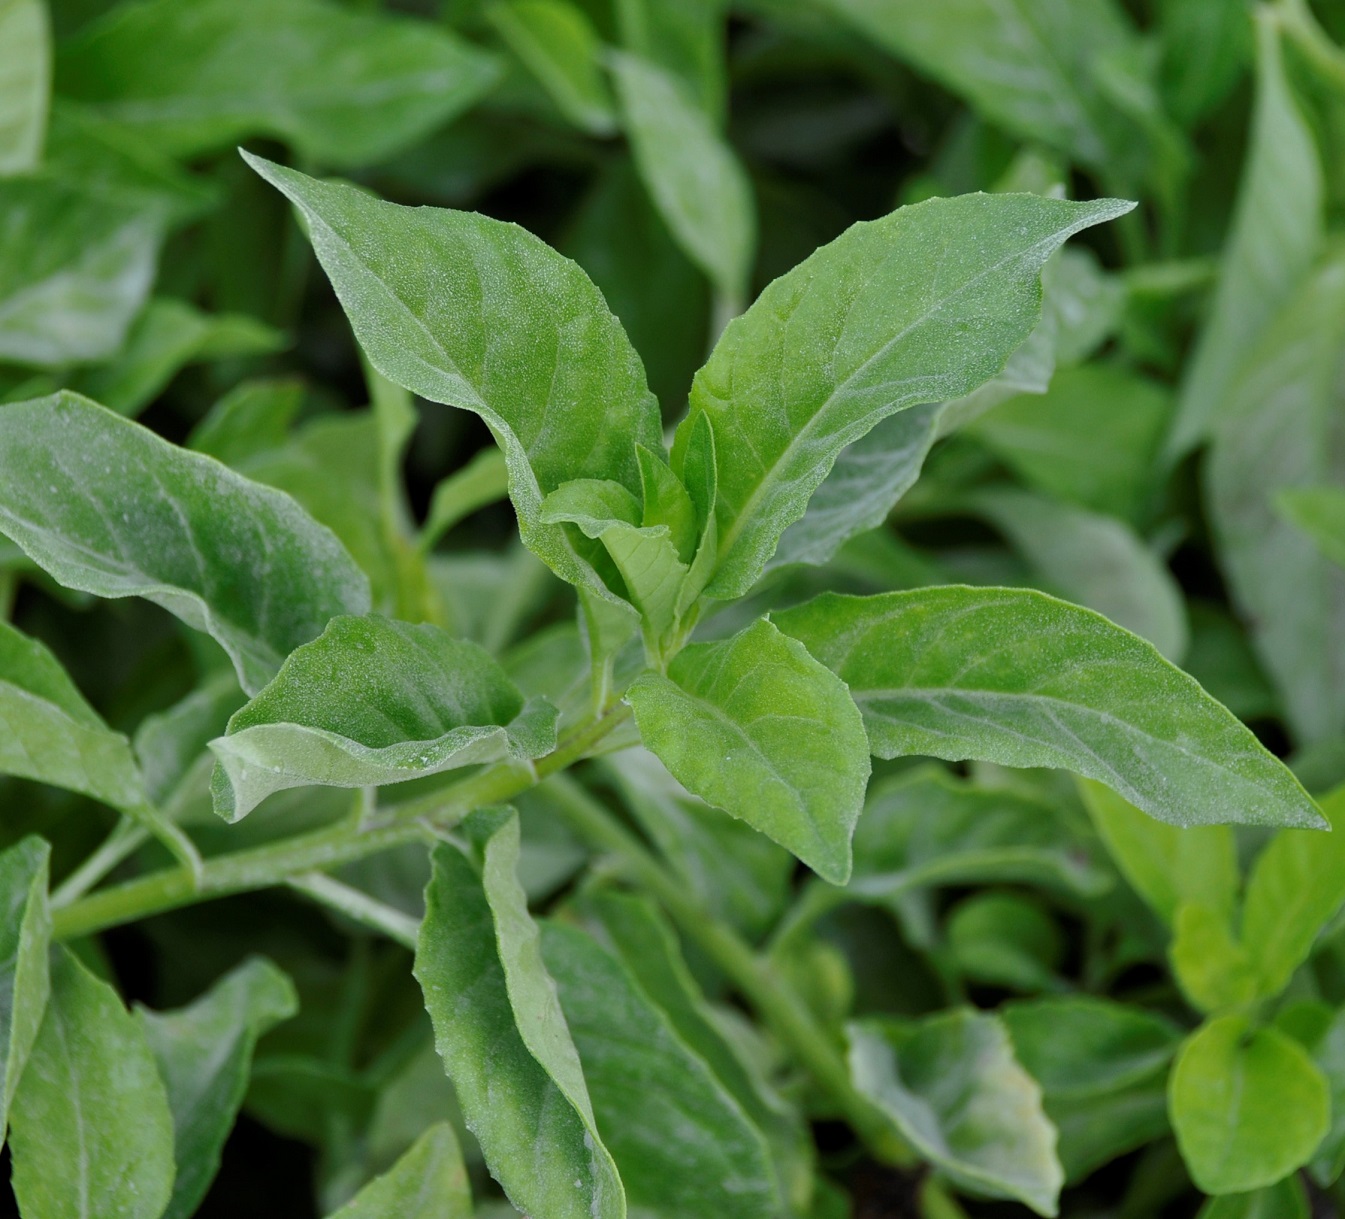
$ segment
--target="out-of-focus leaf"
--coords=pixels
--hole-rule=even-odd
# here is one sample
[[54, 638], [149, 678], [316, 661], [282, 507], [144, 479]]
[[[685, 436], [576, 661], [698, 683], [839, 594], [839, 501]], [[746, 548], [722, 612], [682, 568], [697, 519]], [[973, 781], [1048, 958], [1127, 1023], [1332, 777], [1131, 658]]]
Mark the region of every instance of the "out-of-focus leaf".
[[949, 910], [944, 925], [944, 953], [947, 961], [964, 979], [1025, 993], [1048, 992], [1060, 988], [1057, 976], [1063, 953], [1063, 943], [1058, 926], [1036, 901], [1018, 894], [989, 891], [968, 896]]
[[1198, 1213], [1197, 1219], [1311, 1219], [1311, 1206], [1302, 1182], [1297, 1175], [1291, 1175], [1274, 1184], [1252, 1192], [1231, 1194], [1209, 1199]]
[[1243, 720], [1264, 719], [1278, 713], [1278, 696], [1263, 671], [1244, 629], [1227, 611], [1211, 602], [1189, 599], [1186, 604], [1191, 626], [1191, 639], [1182, 667], [1200, 682], [1209, 693]]
[[0, 1131], [6, 1128], [11, 1104], [42, 1022], [50, 988], [48, 957], [52, 923], [48, 906], [48, 843], [31, 835], [0, 854], [0, 993]]
[[676, 4], [666, 4], [658, 0], [617, 0], [615, 5], [622, 41], [627, 50], [659, 66], [679, 79], [689, 88], [699, 107], [721, 126], [726, 105], [727, 86], [725, 64], [725, 19], [727, 7], [725, 0], [681, 0]]
[[1314, 540], [1321, 552], [1339, 566], [1345, 566], [1345, 491], [1335, 487], [1296, 487], [1282, 492], [1275, 500], [1280, 513]]
[[0, 5], [0, 177], [32, 170], [41, 160], [50, 96], [51, 56], [49, 20], [45, 0], [4, 0]]
[[1331, 1122], [1329, 1131], [1317, 1148], [1309, 1165], [1311, 1174], [1319, 1185], [1327, 1187], [1334, 1183], [1345, 1169], [1345, 1013], [1318, 1002], [1309, 1001], [1284, 1008], [1276, 1017], [1277, 1026], [1303, 1044], [1327, 1082], [1330, 1093]]
[[291, 424], [303, 403], [303, 385], [298, 380], [277, 380], [243, 381], [217, 402], [191, 433], [187, 443], [189, 447], [236, 468], [243, 466], [251, 459], [283, 446]]
[[1158, 27], [1162, 53], [1160, 73], [1164, 96], [1174, 117], [1188, 126], [1202, 119], [1225, 98], [1251, 61], [1253, 49], [1253, 24], [1245, 7], [1220, 0], [1162, 0], [1158, 7]]
[[470, 1189], [458, 1142], [449, 1123], [438, 1123], [428, 1129], [388, 1172], [365, 1185], [356, 1196], [329, 1219], [470, 1219], [473, 1213]]

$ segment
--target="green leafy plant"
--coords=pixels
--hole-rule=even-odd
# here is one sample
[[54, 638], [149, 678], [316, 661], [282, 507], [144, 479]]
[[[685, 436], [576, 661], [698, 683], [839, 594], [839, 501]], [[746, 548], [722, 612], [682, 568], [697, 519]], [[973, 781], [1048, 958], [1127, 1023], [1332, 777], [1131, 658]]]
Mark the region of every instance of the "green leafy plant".
[[1345, 507], [1337, 471], [1345, 276], [1334, 238], [1345, 9], [1302, 2], [986, 0], [743, 0], [447, 0], [406, 12], [332, 0], [0, 0], [0, 792], [0, 1120], [22, 1219], [233, 1214], [261, 1181], [286, 1215], [785, 1218], [1335, 1214], [1345, 1162], [1345, 645]]

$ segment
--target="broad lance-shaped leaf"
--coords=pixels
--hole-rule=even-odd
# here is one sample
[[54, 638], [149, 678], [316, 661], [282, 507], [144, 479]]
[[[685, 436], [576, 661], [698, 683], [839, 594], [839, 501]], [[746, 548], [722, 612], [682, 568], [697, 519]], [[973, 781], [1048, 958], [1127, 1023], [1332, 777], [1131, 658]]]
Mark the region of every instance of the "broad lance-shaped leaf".
[[231, 717], [226, 734], [209, 743], [218, 761], [212, 788], [217, 812], [231, 822], [242, 817], [272, 792], [310, 784], [344, 787], [378, 786], [506, 758], [531, 759], [549, 751], [555, 744], [556, 709], [540, 698], [527, 703], [494, 659], [477, 644], [453, 638], [432, 624], [412, 625], [372, 615], [334, 617], [320, 637], [290, 654], [272, 683]]
[[471, 1219], [473, 1212], [469, 1185], [459, 1146], [451, 1125], [441, 1121], [428, 1128], [388, 1171], [368, 1183], [345, 1205], [331, 1215], [329, 1219]]
[[1175, 460], [1205, 439], [1231, 394], [1237, 391], [1240, 369], [1272, 318], [1306, 276], [1323, 241], [1324, 180], [1315, 139], [1286, 78], [1277, 19], [1267, 10], [1256, 12], [1257, 48], [1257, 89], [1248, 154], [1211, 311], [1189, 363], [1167, 452]]
[[548, 922], [541, 931], [546, 966], [556, 982], [563, 1010], [581, 1060], [598, 1125], [620, 1171], [632, 1212], [662, 1219], [694, 1219], [711, 1214], [740, 1219], [773, 1219], [783, 1211], [768, 1147], [763, 1136], [704, 1062], [678, 1035], [665, 1014], [645, 994], [621, 962], [581, 930]]
[[52, 923], [48, 906], [48, 843], [31, 835], [0, 854], [0, 1139], [5, 1130], [12, 1101], [41, 1024], [50, 988], [48, 957]]
[[854, 226], [768, 287], [746, 313], [731, 322], [692, 386], [689, 418], [679, 427], [673, 469], [681, 474], [689, 431], [702, 412], [713, 422], [718, 460], [719, 569], [707, 591], [717, 598], [739, 597], [756, 582], [785, 529], [803, 515], [809, 498], [826, 477], [839, 453], [886, 417], [908, 407], [961, 397], [995, 376], [1034, 329], [1041, 314], [1040, 268], [1071, 234], [1129, 211], [1133, 205], [1113, 200], [1078, 203], [1026, 195], [970, 195], [952, 199], [933, 199]]
[[50, 97], [51, 56], [49, 23], [46, 0], [0, 0], [0, 177], [32, 170], [40, 162]]
[[637, 168], [661, 216], [685, 253], [709, 277], [729, 309], [736, 311], [746, 299], [756, 244], [756, 217], [750, 180], [732, 148], [716, 130], [711, 118], [696, 104], [687, 85], [660, 66], [640, 56], [616, 52], [611, 63]]
[[1345, 571], [1321, 554], [1314, 540], [1281, 516], [1276, 501], [1289, 488], [1340, 484], [1345, 478], [1345, 436], [1339, 427], [1345, 347], [1345, 257], [1338, 252], [1325, 260], [1272, 319], [1255, 347], [1248, 352], [1229, 394], [1221, 402], [1206, 466], [1206, 502], [1220, 564], [1258, 653], [1281, 698], [1289, 727], [1298, 744], [1307, 744], [1345, 732]]
[[160, 147], [182, 158], [228, 146], [251, 134], [273, 135], [289, 142], [305, 156], [338, 166], [358, 165], [381, 159], [427, 135], [474, 103], [499, 78], [496, 58], [434, 25], [382, 13], [354, 11], [318, 0], [195, 0], [188, 9], [172, 0], [148, 0], [95, 20], [62, 46], [56, 65], [58, 91], [140, 131]]
[[525, 542], [565, 579], [606, 593], [578, 545], [594, 546], [562, 525], [544, 525], [539, 518], [541, 499], [564, 482], [580, 478], [612, 479], [638, 497], [641, 488], [635, 444], [662, 452], [661, 421], [637, 354], [598, 291], [580, 268], [519, 227], [476, 214], [431, 208], [407, 208], [379, 201], [350, 186], [323, 182], [250, 156], [248, 162], [301, 209], [316, 252], [371, 363], [383, 376], [423, 397], [474, 411], [487, 423], [506, 456], [512, 498]]
[[845, 682], [863, 714], [873, 752], [884, 758], [920, 754], [952, 760], [979, 759], [1011, 766], [1064, 768], [1105, 784], [1150, 815], [1178, 825], [1230, 822], [1321, 828], [1324, 822], [1298, 781], [1235, 717], [1206, 694], [1195, 681], [1164, 660], [1153, 647], [1090, 611], [1033, 591], [949, 586], [867, 597], [824, 594], [806, 605], [774, 615], [781, 630], [798, 639]]
[[136, 1012], [164, 1084], [174, 1124], [174, 1154], [176, 1165], [172, 1196], [160, 1219], [189, 1219], [205, 1195], [218, 1168], [220, 1154], [246, 1092], [255, 1041], [264, 1031], [297, 1012], [297, 996], [288, 978], [267, 960], [254, 958], [244, 962], [189, 1007], [169, 1013], [155, 1013], [141, 1007]]
[[787, 848], [824, 878], [843, 885], [851, 868], [850, 838], [861, 809], [870, 766], [862, 721], [842, 682], [764, 618], [727, 640], [690, 645], [673, 658], [666, 675], [646, 671], [626, 692], [644, 742], [690, 792], [746, 822]]
[[1008, 1034], [998, 1017], [962, 1008], [915, 1022], [869, 1020], [849, 1025], [851, 1077], [857, 1089], [887, 1115], [922, 1156], [955, 1183], [987, 1196], [1018, 1199], [1041, 1215], [1054, 1215], [1064, 1176], [1056, 1155], [1056, 1131], [1042, 1110], [1041, 1089], [1016, 1060]]
[[1273, 1184], [1307, 1162], [1329, 1129], [1329, 1096], [1327, 1082], [1299, 1042], [1274, 1028], [1254, 1029], [1248, 1017], [1233, 1013], [1206, 1023], [1183, 1044], [1169, 1082], [1169, 1105], [1177, 1143], [1193, 1182], [1205, 1193], [1217, 1195], [1244, 1192]]
[[319, 635], [332, 615], [368, 611], [369, 583], [333, 535], [310, 518], [289, 497], [240, 477], [215, 461], [177, 448], [149, 431], [78, 395], [62, 393], [0, 408], [0, 529], [60, 584], [104, 597], [143, 596], [212, 635], [231, 656], [245, 690], [256, 693], [275, 673], [286, 654]]
[[466, 1123], [480, 1144], [490, 1171], [520, 1212], [556, 1219], [622, 1219], [627, 1211], [620, 1176], [598, 1132], [581, 1065], [552, 981], [543, 964], [538, 933], [516, 874], [520, 843], [518, 819], [510, 810], [488, 809], [471, 814], [460, 826], [467, 845], [444, 842], [436, 848], [414, 967], [434, 1029], [437, 1049], [457, 1094]]
[[173, 1123], [166, 1094], [142, 1028], [109, 984], [95, 977], [66, 949], [56, 946], [51, 961], [51, 992], [41, 1026], [12, 1103], [10, 1145], [13, 1162], [12, 1184], [22, 1214], [41, 1219], [159, 1219], [170, 1198], [174, 1174]]

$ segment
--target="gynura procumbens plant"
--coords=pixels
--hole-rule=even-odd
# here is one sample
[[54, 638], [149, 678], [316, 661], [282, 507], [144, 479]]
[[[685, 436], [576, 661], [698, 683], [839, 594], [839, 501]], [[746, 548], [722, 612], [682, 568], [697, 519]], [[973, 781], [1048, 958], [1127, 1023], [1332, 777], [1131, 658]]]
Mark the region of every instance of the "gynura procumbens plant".
[[[803, 604], [755, 615], [751, 596], [779, 556], [816, 563], [883, 517], [916, 476], [946, 410], [995, 380], [1040, 323], [1043, 267], [1072, 234], [1124, 214], [1130, 205], [1010, 194], [933, 199], [853, 227], [774, 283], [726, 327], [699, 374], [669, 446], [636, 350], [583, 271], [522, 229], [477, 214], [394, 205], [251, 156], [250, 164], [294, 204], [370, 365], [373, 430], [399, 571], [367, 571], [291, 498], [70, 392], [0, 408], [0, 530], [59, 585], [98, 597], [144, 596], [217, 641], [234, 669], [130, 745], [98, 720], [48, 650], [0, 623], [0, 767], [93, 796], [125, 813], [114, 836], [49, 897], [46, 843], [30, 837], [0, 857], [3, 922], [0, 1089], [12, 1133], [15, 1190], [26, 1215], [189, 1215], [204, 1193], [240, 1101], [255, 1038], [294, 1009], [293, 989], [275, 966], [252, 960], [183, 1012], [133, 1014], [62, 942], [222, 895], [285, 885], [410, 948], [446, 1075], [492, 1174], [519, 1210], [540, 1219], [627, 1214], [761, 1216], [814, 1213], [812, 1160], [797, 1108], [777, 1095], [754, 1055], [706, 1004], [677, 937], [759, 1017], [828, 1113], [846, 1120], [878, 1160], [938, 1170], [928, 1189], [1014, 1199], [1051, 1215], [1063, 1180], [1053, 1126], [1032, 1075], [1033, 1020], [958, 1008], [918, 1021], [860, 1020], [839, 1043], [787, 954], [762, 952], [678, 874], [671, 840], [636, 830], [600, 794], [624, 783], [635, 805], [658, 797], [651, 752], [688, 792], [787, 850], [822, 879], [794, 916], [794, 932], [847, 883], [872, 760], [917, 756], [1074, 771], [1100, 805], [1117, 798], [1170, 825], [1324, 826], [1296, 779], [1234, 717], [1150, 645], [1094, 613], [1035, 591], [953, 585], [861, 597], [828, 591]], [[545, 641], [511, 674], [485, 650], [426, 621], [393, 472], [415, 419], [411, 395], [476, 412], [497, 441], [522, 542], [576, 592], [585, 650], [581, 674]], [[279, 826], [261, 845], [207, 850], [174, 813], [173, 785], [206, 758], [215, 813], [237, 823], [275, 792], [314, 785], [353, 789], [349, 814], [314, 828]], [[557, 917], [535, 920], [519, 877], [520, 823], [510, 803], [533, 790], [605, 859]], [[471, 1214], [450, 1128], [436, 1125], [350, 1204], [349, 1216]], [[411, 844], [433, 854], [422, 920], [331, 874], [343, 865]], [[487, 457], [446, 489], [427, 531], [487, 498], [501, 469]], [[177, 862], [100, 888], [112, 865], [154, 835]], [[1158, 1021], [1155, 1044], [1162, 1062], [1172, 1040]]]

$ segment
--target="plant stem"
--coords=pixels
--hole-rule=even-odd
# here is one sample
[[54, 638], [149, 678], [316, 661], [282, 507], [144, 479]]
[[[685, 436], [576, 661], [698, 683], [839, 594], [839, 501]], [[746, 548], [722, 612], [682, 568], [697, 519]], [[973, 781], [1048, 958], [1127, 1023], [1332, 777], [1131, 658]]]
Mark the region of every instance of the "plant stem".
[[698, 944], [797, 1057], [876, 1157], [897, 1166], [912, 1166], [915, 1158], [888, 1119], [853, 1086], [847, 1065], [831, 1035], [789, 983], [737, 933], [712, 917], [669, 870], [587, 790], [566, 775], [555, 775], [547, 788], [571, 826], [594, 846], [615, 855], [625, 870], [659, 901], [684, 933]]
[[101, 844], [51, 893], [51, 904], [55, 909], [71, 904], [95, 885], [108, 873], [148, 839], [150, 832], [141, 824], [124, 815]]

